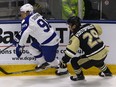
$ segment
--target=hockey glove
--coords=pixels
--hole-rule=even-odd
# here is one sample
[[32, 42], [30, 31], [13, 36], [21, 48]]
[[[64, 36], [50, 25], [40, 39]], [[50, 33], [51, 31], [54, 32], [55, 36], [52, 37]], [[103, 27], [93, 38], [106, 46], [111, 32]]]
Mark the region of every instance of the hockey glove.
[[67, 66], [67, 64], [62, 61], [61, 60], [59, 66], [60, 64], [60, 68], [66, 68]]
[[63, 56], [62, 60], [64, 63], [68, 63], [69, 62], [71, 58], [69, 56], [65, 54], [65, 56]]
[[22, 55], [23, 50], [24, 46], [22, 46], [18, 45], [16, 48], [16, 54], [18, 58]]
[[67, 66], [68, 61], [69, 63], [70, 57], [65, 54], [65, 56], [63, 56], [62, 60], [60, 62], [60, 67], [62, 68], [66, 68]]

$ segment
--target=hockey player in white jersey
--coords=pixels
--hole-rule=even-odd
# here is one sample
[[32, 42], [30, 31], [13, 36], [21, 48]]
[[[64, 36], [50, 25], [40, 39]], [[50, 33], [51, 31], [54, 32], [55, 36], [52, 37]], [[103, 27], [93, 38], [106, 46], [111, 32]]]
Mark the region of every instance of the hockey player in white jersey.
[[[58, 66], [59, 64], [59, 60], [55, 58], [57, 49], [59, 45], [60, 39], [58, 35], [56, 34], [54, 30], [44, 18], [38, 13], [34, 13], [33, 10], [33, 6], [29, 4], [24, 4], [26, 5], [23, 5], [20, 9], [22, 21], [21, 26], [21, 32], [19, 36], [18, 35], [19, 39], [18, 44], [16, 47], [16, 54], [19, 58], [22, 54], [22, 52], [27, 42], [28, 37], [31, 36], [32, 40], [32, 42], [29, 47], [29, 51], [36, 59], [39, 63], [37, 67], [35, 68], [40, 68], [40, 67], [44, 69], [45, 68], [49, 66]], [[60, 74], [63, 75], [61, 74], [65, 74], [67, 73], [67, 69], [66, 68], [62, 70], [62, 69], [59, 68], [56, 73]]]

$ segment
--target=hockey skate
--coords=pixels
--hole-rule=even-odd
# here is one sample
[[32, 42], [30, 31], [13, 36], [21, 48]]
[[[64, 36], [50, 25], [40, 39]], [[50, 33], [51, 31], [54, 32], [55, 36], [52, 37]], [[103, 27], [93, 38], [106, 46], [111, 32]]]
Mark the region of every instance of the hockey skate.
[[104, 72], [100, 72], [99, 75], [101, 77], [111, 77], [112, 75], [112, 73], [110, 72], [106, 73]]
[[72, 81], [76, 81], [85, 80], [85, 78], [82, 72], [78, 75], [72, 76], [70, 76], [70, 78]]
[[40, 65], [38, 65], [35, 67], [36, 71], [44, 70], [48, 68], [47, 67], [50, 65], [46, 62]]
[[67, 68], [61, 68], [59, 67], [55, 72], [55, 74], [59, 76], [68, 74], [68, 72]]
[[56, 71], [55, 70], [55, 74], [59, 76], [68, 74], [67, 65], [62, 65], [64, 64], [60, 63]]
[[85, 80], [85, 77], [83, 76], [70, 76], [70, 78], [72, 81], [76, 81]]
[[112, 75], [111, 71], [110, 71], [108, 67], [105, 71], [101, 71], [99, 74], [100, 77], [111, 77]]

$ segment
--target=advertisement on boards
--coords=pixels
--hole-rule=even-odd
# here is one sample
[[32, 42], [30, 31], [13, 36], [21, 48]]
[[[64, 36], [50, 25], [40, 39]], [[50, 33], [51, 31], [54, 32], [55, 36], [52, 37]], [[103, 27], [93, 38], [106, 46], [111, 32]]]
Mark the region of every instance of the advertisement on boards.
[[[15, 48], [16, 47], [12, 46], [9, 48], [3, 51], [2, 50], [9, 46], [10, 44], [11, 46], [11, 40], [13, 39], [14, 35], [18, 33], [20, 31], [21, 27], [20, 23], [15, 23], [9, 24], [11, 23], [7, 24], [9, 23], [5, 24], [0, 24], [0, 64], [30, 64], [37, 63], [36, 59], [31, 55], [27, 49], [28, 49], [28, 46], [24, 48], [23, 55], [19, 58], [18, 59], [15, 52]], [[110, 47], [108, 56], [107, 56], [108, 58], [106, 59], [106, 63], [112, 64], [116, 64], [115, 56], [116, 56], [115, 50], [116, 46], [116, 40], [113, 39], [116, 37], [116, 28], [115, 30], [116, 25], [114, 24], [105, 24], [101, 23], [103, 24], [98, 24], [102, 27], [103, 31], [103, 35], [102, 33], [101, 37], [107, 45], [108, 46]], [[70, 35], [70, 32], [66, 23], [50, 23], [53, 28], [54, 28], [56, 32], [60, 37], [61, 39], [59, 49], [58, 47], [56, 58], [61, 59], [63, 57], [66, 46], [68, 43]], [[84, 52], [82, 50], [78, 50], [78, 52], [76, 56], [82, 55]], [[30, 39], [29, 38], [28, 43], [30, 43]]]
[[[36, 59], [31, 55], [27, 49], [28, 49], [28, 45], [27, 48], [26, 46], [23, 52], [23, 54], [19, 59], [16, 55], [15, 50], [16, 49], [15, 46], [11, 46], [11, 47], [5, 50], [4, 49], [12, 44], [11, 42], [14, 36], [15, 35], [20, 32], [21, 27], [20, 23], [15, 23], [17, 24], [13, 23], [15, 24], [0, 24], [0, 59], [1, 57], [0, 62], [0, 64], [18, 64], [22, 63], [26, 64], [31, 63], [36, 63]], [[61, 39], [60, 43], [60, 47], [58, 48], [56, 58], [61, 59], [63, 55], [64, 51], [69, 39], [70, 33], [65, 23], [64, 24], [62, 23], [54, 23], [52, 24], [51, 22], [51, 24], [55, 30], [58, 35], [59, 35]], [[30, 43], [31, 40], [29, 38], [27, 43]], [[5, 51], [2, 51], [3, 50]]]

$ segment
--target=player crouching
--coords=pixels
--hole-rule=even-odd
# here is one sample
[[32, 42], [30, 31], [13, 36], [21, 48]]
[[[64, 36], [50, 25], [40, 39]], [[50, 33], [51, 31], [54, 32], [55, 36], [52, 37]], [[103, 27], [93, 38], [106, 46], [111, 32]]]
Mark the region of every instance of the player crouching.
[[[75, 75], [71, 76], [70, 75], [70, 79], [74, 81], [83, 80], [85, 79], [85, 77], [83, 73], [82, 68], [87, 69], [92, 67], [93, 66], [94, 66], [100, 69], [101, 73], [100, 71], [99, 76], [104, 77], [111, 77], [112, 75], [111, 71], [109, 69], [104, 62], [104, 61], [106, 58], [109, 51], [107, 46], [104, 43], [99, 36], [102, 34], [102, 30], [100, 26], [98, 25], [91, 24], [87, 24], [81, 25], [80, 18], [76, 16], [74, 16], [70, 17], [67, 21], [67, 22], [69, 26], [69, 28], [72, 33], [71, 35], [72, 35], [70, 39], [69, 43], [66, 47], [66, 49], [64, 53], [64, 55], [61, 61], [63, 62], [61, 62], [63, 66], [63, 67], [67, 65], [66, 64], [70, 61], [75, 73]], [[80, 47], [84, 53], [83, 55], [76, 57], [75, 57], [77, 52]]]

